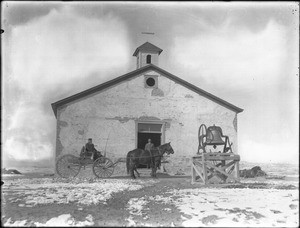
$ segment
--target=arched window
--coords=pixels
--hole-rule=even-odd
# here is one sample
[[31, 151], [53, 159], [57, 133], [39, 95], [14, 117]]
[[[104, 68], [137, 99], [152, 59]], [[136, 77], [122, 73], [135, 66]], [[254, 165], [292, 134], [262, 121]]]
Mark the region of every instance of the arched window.
[[146, 63], [149, 64], [151, 64], [151, 55], [147, 55], [146, 59]]

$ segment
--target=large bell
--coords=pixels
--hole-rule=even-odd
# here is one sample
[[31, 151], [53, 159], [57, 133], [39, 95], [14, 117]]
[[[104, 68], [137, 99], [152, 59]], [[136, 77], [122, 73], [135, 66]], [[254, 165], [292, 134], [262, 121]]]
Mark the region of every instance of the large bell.
[[225, 143], [222, 138], [222, 129], [219, 127], [215, 126], [211, 126], [210, 128], [209, 126], [207, 130], [206, 145], [215, 145], [213, 146], [221, 145], [225, 145]]

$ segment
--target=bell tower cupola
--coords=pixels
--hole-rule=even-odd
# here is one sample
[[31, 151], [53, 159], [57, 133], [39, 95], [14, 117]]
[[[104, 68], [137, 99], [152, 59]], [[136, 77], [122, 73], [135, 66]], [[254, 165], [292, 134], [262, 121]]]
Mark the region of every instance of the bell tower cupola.
[[133, 56], [137, 57], [137, 69], [138, 69], [145, 66], [149, 64], [152, 64], [158, 66], [159, 62], [159, 56], [160, 54], [163, 50], [152, 44], [148, 42], [145, 43], [137, 48], [133, 54]]

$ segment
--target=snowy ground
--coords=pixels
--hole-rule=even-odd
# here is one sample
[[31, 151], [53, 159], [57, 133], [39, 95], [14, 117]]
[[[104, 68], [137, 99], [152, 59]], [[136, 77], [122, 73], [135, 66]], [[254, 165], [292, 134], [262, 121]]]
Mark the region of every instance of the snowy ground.
[[297, 227], [299, 223], [298, 220], [299, 211], [298, 213], [299, 203], [298, 193], [295, 189], [286, 191], [270, 189], [217, 189], [183, 189], [181, 190], [174, 190], [169, 192], [165, 195], [157, 195], [154, 197], [143, 197], [139, 199], [133, 199], [128, 202], [131, 214], [143, 216], [143, 211], [147, 209], [147, 204], [153, 201], [162, 205], [162, 210], [167, 211], [171, 213], [171, 209], [167, 206], [172, 204], [176, 206], [183, 214], [181, 218], [183, 219], [182, 226], [192, 227], [207, 226], [226, 226], [230, 227], [237, 226], [256, 226], [258, 227], [265, 226], [269, 227], [274, 226], [280, 226]]
[[70, 179], [48, 178], [20, 179], [5, 180], [5, 184], [2, 187], [2, 225], [7, 226], [144, 226], [221, 226], [238, 227], [242, 226], [259, 227], [265, 226], [270, 227], [299, 227], [299, 192], [297, 179], [287, 181], [260, 178], [254, 179], [242, 179], [241, 184], [221, 187], [192, 185], [190, 177], [165, 177], [154, 180], [146, 176], [136, 180], [132, 180], [125, 178], [119, 178], [100, 180], [89, 178], [78, 178]]
[[[86, 205], [104, 203], [110, 198], [113, 193], [127, 190], [130, 191], [137, 190], [143, 188], [142, 182], [137, 180], [138, 181], [121, 180], [123, 181], [115, 180], [104, 180], [84, 179], [86, 180], [76, 179], [65, 181], [62, 179], [39, 178], [35, 179], [22, 179], [4, 184], [5, 189], [9, 189], [16, 192], [16, 197], [9, 198], [10, 202], [17, 202], [21, 201], [25, 202], [18, 207], [32, 207], [38, 204], [52, 204], [50, 203], [63, 204], [74, 203]], [[18, 198], [18, 195], [22, 195], [23, 199]]]

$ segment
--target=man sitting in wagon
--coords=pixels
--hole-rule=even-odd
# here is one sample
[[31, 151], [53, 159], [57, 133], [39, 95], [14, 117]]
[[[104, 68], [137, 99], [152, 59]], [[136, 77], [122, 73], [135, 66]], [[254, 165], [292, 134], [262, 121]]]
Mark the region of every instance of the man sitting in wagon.
[[81, 152], [80, 157], [86, 158], [90, 158], [95, 161], [97, 159], [102, 156], [101, 152], [96, 150], [93, 143], [92, 142], [92, 138], [89, 138], [87, 143], [86, 144], [82, 149]]

